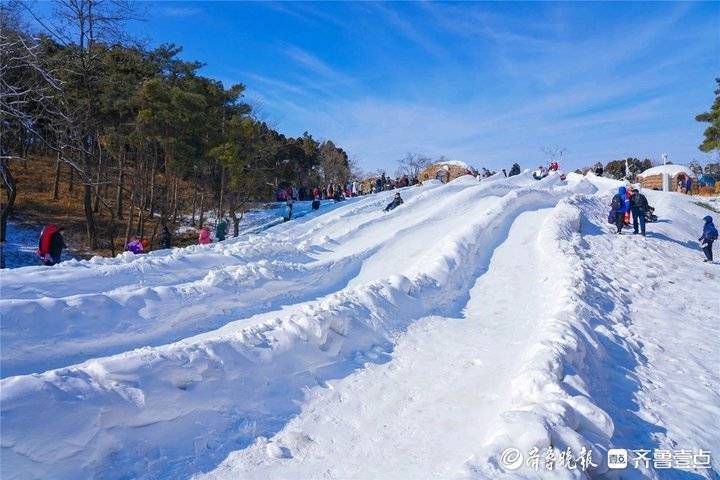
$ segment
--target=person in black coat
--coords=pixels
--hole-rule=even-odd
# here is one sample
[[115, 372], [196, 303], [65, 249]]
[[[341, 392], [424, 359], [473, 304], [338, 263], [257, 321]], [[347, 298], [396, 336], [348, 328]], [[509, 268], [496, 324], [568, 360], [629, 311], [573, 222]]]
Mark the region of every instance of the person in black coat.
[[392, 202], [388, 204], [384, 210], [385, 212], [393, 210], [395, 208], [400, 205], [404, 203], [400, 195], [400, 193], [396, 193], [394, 198]]
[[633, 220], [634, 233], [638, 234], [638, 222], [640, 227], [640, 232], [644, 237], [646, 234], [646, 215], [649, 209], [649, 205], [645, 196], [639, 192], [638, 188], [633, 188], [630, 201]]
[[160, 249], [169, 249], [173, 247], [171, 245], [172, 241], [172, 237], [171, 233], [166, 225], [163, 225], [163, 230], [160, 235]]
[[53, 233], [50, 239], [49, 253], [52, 260], [53, 264], [61, 263], [61, 258], [62, 250], [66, 248], [66, 246], [62, 232], [64, 229], [64, 227], [60, 227], [57, 231]]
[[516, 163], [514, 163], [511, 168], [509, 172], [508, 176], [513, 176], [518, 175], [521, 173], [520, 170], [520, 166]]

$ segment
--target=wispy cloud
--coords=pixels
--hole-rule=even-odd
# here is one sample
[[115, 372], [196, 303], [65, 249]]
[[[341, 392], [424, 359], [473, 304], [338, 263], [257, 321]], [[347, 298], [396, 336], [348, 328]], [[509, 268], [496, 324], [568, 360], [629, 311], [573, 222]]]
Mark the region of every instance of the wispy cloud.
[[[493, 4], [304, 4], [270, 4], [285, 28], [294, 21], [296, 31], [264, 40], [270, 62], [232, 72], [248, 84], [248, 98], [271, 117], [285, 134], [298, 135], [307, 130], [320, 138], [331, 138], [357, 158], [366, 169], [389, 168], [407, 150], [447, 156], [497, 168], [519, 160], [525, 167], [543, 160], [539, 145], [559, 144], [569, 149], [572, 168], [622, 155], [654, 156], [664, 149], [680, 156], [694, 154], [702, 128], [692, 117], [712, 101], [712, 62], [720, 51], [715, 24], [719, 17], [695, 15], [696, 5], [661, 5], [536, 4], [498, 8]], [[614, 9], [598, 26], [593, 15]], [[706, 89], [698, 87], [698, 72], [708, 77]]]

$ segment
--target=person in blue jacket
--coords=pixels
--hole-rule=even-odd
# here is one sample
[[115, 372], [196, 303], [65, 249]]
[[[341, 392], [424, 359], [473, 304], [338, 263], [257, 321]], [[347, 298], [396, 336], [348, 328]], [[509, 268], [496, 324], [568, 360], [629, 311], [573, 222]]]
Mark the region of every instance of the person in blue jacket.
[[714, 241], [718, 239], [718, 231], [713, 222], [712, 216], [704, 216], [704, 221], [703, 232], [700, 238], [698, 239], [701, 243], [704, 253], [706, 257], [705, 262], [713, 262], [712, 246]]
[[625, 214], [630, 210], [630, 200], [627, 196], [627, 191], [625, 185], [618, 188], [618, 193], [613, 198], [611, 202], [611, 208], [615, 215], [615, 224], [617, 228], [617, 234], [621, 234], [624, 223]]

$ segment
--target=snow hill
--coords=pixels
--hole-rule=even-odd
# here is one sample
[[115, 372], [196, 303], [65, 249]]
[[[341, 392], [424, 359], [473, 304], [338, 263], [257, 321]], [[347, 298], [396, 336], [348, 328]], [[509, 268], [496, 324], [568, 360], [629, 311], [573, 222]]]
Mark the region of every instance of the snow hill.
[[[248, 237], [205, 246], [64, 263], [51, 268], [30, 267], [1, 272], [1, 478], [6, 479], [99, 479], [442, 478], [715, 478], [720, 467], [720, 342], [717, 332], [720, 309], [720, 266], [703, 262], [696, 240], [707, 211], [679, 193], [645, 192], [661, 220], [648, 226], [648, 237], [608, 234], [607, 205], [619, 182], [570, 174], [565, 182], [557, 174], [535, 182], [529, 174], [478, 181], [470, 177], [401, 190], [405, 204], [386, 214], [382, 210], [395, 191], [353, 199]], [[709, 469], [682, 465], [607, 470], [608, 448], [708, 450], [715, 454]], [[509, 446], [524, 452], [551, 445], [560, 450], [592, 451], [593, 469], [509, 470], [501, 453]]]

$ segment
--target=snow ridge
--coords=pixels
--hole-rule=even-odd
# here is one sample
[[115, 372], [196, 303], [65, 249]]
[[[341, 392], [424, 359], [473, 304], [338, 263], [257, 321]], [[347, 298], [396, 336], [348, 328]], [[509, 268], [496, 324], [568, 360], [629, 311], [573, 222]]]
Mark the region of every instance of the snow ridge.
[[598, 465], [592, 475], [606, 472], [606, 449], [614, 430], [611, 417], [594, 403], [588, 392], [588, 384], [597, 381], [593, 373], [604, 352], [587, 318], [590, 307], [583, 299], [588, 293], [584, 281], [585, 272], [579, 256], [581, 211], [578, 205], [580, 196], [574, 196], [559, 202], [539, 233], [538, 240], [541, 245], [548, 276], [554, 279], [554, 288], [550, 296], [555, 299], [546, 316], [539, 319], [541, 335], [513, 384], [515, 394], [514, 409], [503, 414], [502, 427], [486, 447], [467, 463], [470, 476], [474, 478], [587, 478], [585, 472], [557, 467], [552, 470], [537, 472], [526, 465], [509, 476], [501, 461], [502, 450], [512, 447], [526, 453], [535, 446], [541, 450], [552, 445], [558, 454], [569, 448], [576, 455], [585, 450], [592, 451], [592, 457]]

